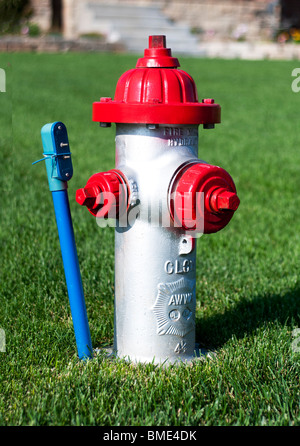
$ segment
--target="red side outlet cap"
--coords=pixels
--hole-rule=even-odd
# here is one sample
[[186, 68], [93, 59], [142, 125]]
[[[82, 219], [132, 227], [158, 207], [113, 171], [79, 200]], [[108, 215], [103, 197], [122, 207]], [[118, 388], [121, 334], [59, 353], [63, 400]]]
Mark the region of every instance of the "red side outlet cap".
[[225, 227], [229, 222], [237, 209], [240, 201], [236, 193], [235, 185], [230, 175], [222, 168], [208, 164], [202, 163], [195, 163], [185, 168], [178, 175], [173, 186], [170, 197], [170, 209], [171, 215], [177, 227], [182, 227], [187, 230], [206, 233], [213, 233], [218, 231]]
[[76, 200], [78, 204], [86, 206], [91, 214], [99, 218], [103, 218], [107, 217], [116, 218], [124, 213], [127, 208], [128, 196], [126, 183], [121, 174], [116, 170], [112, 170], [105, 172], [97, 173], [91, 176], [85, 187], [77, 190], [76, 193]]

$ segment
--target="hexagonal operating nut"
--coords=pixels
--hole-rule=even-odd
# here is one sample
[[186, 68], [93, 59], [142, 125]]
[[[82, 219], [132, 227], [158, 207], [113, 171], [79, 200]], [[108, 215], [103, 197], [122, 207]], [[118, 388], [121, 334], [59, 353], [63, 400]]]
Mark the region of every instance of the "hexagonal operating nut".
[[217, 196], [216, 202], [217, 210], [220, 211], [227, 210], [236, 211], [239, 205], [240, 201], [236, 193], [229, 191], [224, 191], [220, 192]]
[[76, 192], [76, 199], [77, 203], [81, 205], [86, 206], [91, 209], [94, 205], [96, 198], [94, 188], [86, 187], [84, 188], [78, 189]]

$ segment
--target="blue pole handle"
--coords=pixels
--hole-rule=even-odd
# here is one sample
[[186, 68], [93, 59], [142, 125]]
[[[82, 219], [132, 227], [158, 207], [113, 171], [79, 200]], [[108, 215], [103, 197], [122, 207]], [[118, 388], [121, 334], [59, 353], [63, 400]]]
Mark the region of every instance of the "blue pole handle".
[[73, 170], [66, 126], [61, 122], [55, 122], [43, 126], [41, 133], [44, 151], [43, 153], [48, 177], [49, 188], [52, 193], [55, 214], [67, 287], [77, 347], [78, 355], [80, 359], [86, 359], [93, 356], [93, 352], [89, 327], [85, 303], [82, 283], [73, 228], [67, 190], [67, 183], [71, 178], [73, 174]]

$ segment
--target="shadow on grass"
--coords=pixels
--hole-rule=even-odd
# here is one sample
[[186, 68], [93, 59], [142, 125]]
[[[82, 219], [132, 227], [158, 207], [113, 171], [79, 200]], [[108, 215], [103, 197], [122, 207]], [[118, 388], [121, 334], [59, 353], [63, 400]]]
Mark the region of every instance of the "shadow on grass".
[[219, 348], [227, 342], [233, 335], [237, 338], [241, 338], [248, 334], [250, 334], [266, 323], [275, 321], [282, 325], [289, 326], [300, 326], [300, 286], [298, 283], [295, 288], [282, 295], [273, 294], [254, 297], [253, 299], [242, 298], [240, 302], [231, 308], [224, 309], [224, 312], [213, 315], [206, 318], [197, 319], [196, 324], [196, 340], [199, 344], [199, 346], [214, 349]]

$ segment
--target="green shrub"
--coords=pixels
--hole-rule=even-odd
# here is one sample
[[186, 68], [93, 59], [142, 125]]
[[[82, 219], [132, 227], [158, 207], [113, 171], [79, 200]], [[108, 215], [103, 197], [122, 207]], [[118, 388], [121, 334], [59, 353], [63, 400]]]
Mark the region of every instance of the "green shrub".
[[28, 25], [29, 30], [28, 32], [29, 36], [34, 37], [35, 37], [39, 36], [41, 32], [39, 27], [40, 26], [34, 23], [32, 23]]
[[23, 18], [28, 19], [32, 12], [29, 0], [0, 0], [0, 34], [15, 32], [19, 30], [21, 21]]

